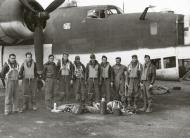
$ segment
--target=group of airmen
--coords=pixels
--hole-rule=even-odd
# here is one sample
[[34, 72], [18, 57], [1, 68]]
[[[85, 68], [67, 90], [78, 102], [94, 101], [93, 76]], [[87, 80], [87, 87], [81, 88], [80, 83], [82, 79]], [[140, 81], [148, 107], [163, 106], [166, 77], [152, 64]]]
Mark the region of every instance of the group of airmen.
[[[137, 55], [133, 55], [130, 64], [126, 66], [121, 64], [121, 57], [116, 57], [114, 66], [111, 66], [107, 60], [107, 56], [102, 56], [102, 60], [100, 64], [96, 59], [95, 54], [91, 54], [89, 63], [85, 66], [80, 60], [80, 56], [76, 56], [73, 64], [69, 59], [69, 54], [64, 52], [62, 58], [56, 64], [54, 61], [54, 55], [48, 55], [48, 62], [44, 64], [43, 74], [38, 75], [37, 71], [36, 64], [32, 58], [32, 54], [28, 52], [25, 54], [26, 58], [24, 62], [20, 67], [16, 60], [16, 54], [10, 54], [9, 57], [8, 62], [4, 64], [0, 75], [6, 78], [5, 107], [4, 114], [7, 115], [18, 111], [22, 112], [29, 109], [37, 110], [36, 102], [37, 80], [43, 80], [45, 83], [45, 104], [47, 109], [50, 110], [53, 108], [53, 104], [55, 99], [55, 88], [58, 84], [60, 93], [63, 97], [63, 99], [66, 103], [70, 101], [71, 88], [73, 89], [75, 96], [75, 100], [81, 103], [88, 104], [92, 104], [92, 102], [100, 102], [101, 98], [105, 98], [107, 102], [114, 100], [121, 101], [126, 108], [129, 109], [131, 108], [138, 109], [145, 112], [152, 112], [152, 97], [151, 92], [154, 82], [155, 82], [156, 72], [155, 66], [151, 63], [150, 56], [145, 54], [144, 58], [145, 62], [143, 65], [138, 61]], [[22, 84], [21, 87], [23, 92], [22, 97], [23, 101], [21, 109], [18, 109], [18, 94], [19, 80], [22, 80]], [[143, 98], [143, 105], [141, 108], [137, 107], [137, 102], [141, 94]]]

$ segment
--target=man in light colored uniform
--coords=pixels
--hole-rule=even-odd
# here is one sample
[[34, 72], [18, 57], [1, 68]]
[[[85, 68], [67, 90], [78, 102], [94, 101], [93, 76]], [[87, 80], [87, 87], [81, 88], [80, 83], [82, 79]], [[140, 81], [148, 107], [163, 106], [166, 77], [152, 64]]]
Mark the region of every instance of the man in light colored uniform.
[[22, 84], [24, 95], [24, 101], [23, 110], [31, 109], [35, 111], [36, 109], [37, 111], [36, 100], [37, 84], [37, 78], [38, 76], [37, 71], [36, 64], [32, 58], [32, 53], [28, 52], [25, 54], [26, 58], [20, 69], [19, 76], [21, 79], [22, 77]]
[[116, 64], [111, 68], [113, 68], [114, 80], [114, 84], [115, 94], [114, 99], [121, 100], [123, 103], [126, 102], [125, 89], [125, 85], [129, 84], [128, 83], [127, 74], [127, 67], [121, 64], [121, 58], [119, 57], [116, 58]]
[[73, 73], [74, 68], [72, 62], [68, 59], [69, 55], [66, 51], [64, 54], [63, 52], [63, 56], [61, 60], [59, 61], [57, 67], [58, 65], [59, 74], [58, 72], [59, 84], [59, 88], [63, 96], [61, 96], [61, 99], [65, 99], [63, 100], [67, 103], [69, 102], [71, 86], [73, 85], [73, 75], [74, 71]]
[[[90, 62], [87, 64], [86, 69], [86, 82], [87, 86], [88, 100], [89, 104], [90, 104], [95, 101], [96, 102], [99, 102], [100, 98], [100, 93], [99, 89], [100, 81], [100, 73], [101, 71], [100, 66], [94, 54], [91, 54], [90, 57]], [[95, 96], [95, 100], [94, 99]]]
[[134, 103], [133, 105], [136, 110], [137, 106], [137, 99], [139, 95], [140, 82], [142, 69], [142, 64], [139, 63], [137, 55], [133, 55], [132, 58], [132, 60], [128, 66], [128, 73], [129, 83], [127, 97], [128, 107], [130, 110], [132, 98], [134, 98], [133, 101], [134, 99]]
[[100, 77], [101, 83], [101, 97], [106, 99], [107, 102], [111, 101], [111, 95], [112, 97], [111, 89], [109, 88], [113, 87], [113, 73], [111, 65], [110, 65], [108, 61], [107, 63], [107, 58], [106, 56], [102, 56], [102, 63], [100, 64], [101, 68], [101, 76], [100, 74], [101, 79]]
[[7, 77], [5, 77], [7, 81], [7, 85], [5, 93], [5, 107], [4, 114], [7, 115], [11, 113], [12, 111], [13, 113], [18, 111], [17, 102], [18, 104], [18, 83], [19, 65], [16, 60], [16, 55], [14, 54], [10, 54], [9, 57], [8, 62], [4, 64], [3, 68], [2, 69], [1, 74]]

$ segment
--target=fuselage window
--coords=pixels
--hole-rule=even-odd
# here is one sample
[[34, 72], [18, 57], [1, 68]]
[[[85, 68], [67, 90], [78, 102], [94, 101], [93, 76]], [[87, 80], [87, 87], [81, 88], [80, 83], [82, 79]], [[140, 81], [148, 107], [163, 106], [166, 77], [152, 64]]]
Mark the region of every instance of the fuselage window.
[[158, 26], [156, 22], [152, 22], [151, 24], [150, 22], [150, 34], [153, 35], [157, 35], [158, 31]]
[[176, 57], [174, 56], [172, 57], [170, 57], [164, 58], [163, 63], [164, 61], [164, 68], [172, 68], [176, 67]]
[[151, 61], [156, 67], [156, 69], [161, 69], [161, 59], [159, 58], [157, 59], [152, 59]]

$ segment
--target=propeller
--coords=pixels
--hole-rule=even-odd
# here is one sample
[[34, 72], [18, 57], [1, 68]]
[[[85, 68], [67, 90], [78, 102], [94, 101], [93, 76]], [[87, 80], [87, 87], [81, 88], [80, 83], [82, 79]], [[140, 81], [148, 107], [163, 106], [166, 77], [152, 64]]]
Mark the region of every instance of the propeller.
[[49, 14], [52, 12], [62, 4], [65, 0], [55, 0], [45, 9], [42, 8], [42, 7], [37, 1], [33, 0], [19, 0], [20, 2], [23, 6], [25, 10], [25, 14], [26, 13], [24, 18], [26, 19], [27, 23], [26, 23], [29, 29], [34, 32], [34, 49], [35, 53], [37, 70], [38, 74], [42, 74], [43, 68], [43, 40], [44, 42], [43, 33], [43, 29], [45, 28], [46, 24], [46, 22], [49, 18]]

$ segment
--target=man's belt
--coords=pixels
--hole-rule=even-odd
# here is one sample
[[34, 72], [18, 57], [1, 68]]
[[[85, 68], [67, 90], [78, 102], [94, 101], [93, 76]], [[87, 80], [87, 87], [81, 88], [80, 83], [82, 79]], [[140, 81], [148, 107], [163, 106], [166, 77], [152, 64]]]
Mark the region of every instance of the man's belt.
[[102, 76], [102, 80], [107, 80], [111, 78], [103, 78]]
[[91, 79], [99, 79], [97, 78], [88, 78]]

